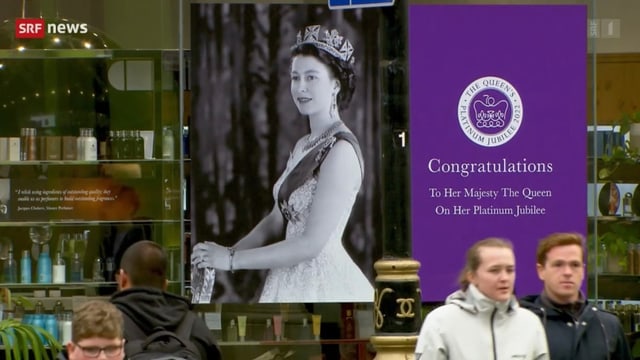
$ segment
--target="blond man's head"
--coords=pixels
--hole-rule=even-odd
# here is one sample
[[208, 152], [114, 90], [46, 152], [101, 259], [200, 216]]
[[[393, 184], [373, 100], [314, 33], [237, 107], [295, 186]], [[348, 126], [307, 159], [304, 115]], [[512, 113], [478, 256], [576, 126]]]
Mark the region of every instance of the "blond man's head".
[[123, 346], [124, 346], [123, 333], [123, 315], [114, 305], [108, 302], [100, 300], [91, 300], [81, 305], [74, 311], [72, 327], [72, 340], [66, 345], [70, 360], [81, 360], [98, 357], [103, 353], [110, 359], [123, 359], [124, 355]]

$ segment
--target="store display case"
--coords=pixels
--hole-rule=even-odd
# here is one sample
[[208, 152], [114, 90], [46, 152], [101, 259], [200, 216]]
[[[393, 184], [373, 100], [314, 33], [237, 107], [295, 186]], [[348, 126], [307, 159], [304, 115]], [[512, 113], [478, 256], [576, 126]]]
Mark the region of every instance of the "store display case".
[[[149, 44], [118, 36], [132, 22], [112, 23], [111, 3], [95, 2], [83, 9], [76, 8], [74, 1], [43, 1], [36, 4], [8, 0], [0, 11], [3, 21], [0, 27], [0, 224], [0, 259], [3, 263], [2, 280], [5, 317], [10, 316], [18, 298], [28, 312], [35, 309], [28, 305], [40, 300], [48, 313], [59, 300], [66, 310], [91, 297], [107, 297], [116, 290], [115, 278], [122, 252], [132, 243], [141, 240], [153, 240], [166, 247], [171, 263], [169, 271], [170, 291], [180, 294], [185, 290], [181, 267], [183, 215], [183, 169], [179, 71], [175, 46], [149, 48], [156, 41], [150, 34]], [[178, 16], [161, 26], [175, 33], [179, 31]], [[161, 16], [153, 3], [147, 2], [150, 13]], [[179, 5], [177, 1], [166, 3], [167, 9]]]

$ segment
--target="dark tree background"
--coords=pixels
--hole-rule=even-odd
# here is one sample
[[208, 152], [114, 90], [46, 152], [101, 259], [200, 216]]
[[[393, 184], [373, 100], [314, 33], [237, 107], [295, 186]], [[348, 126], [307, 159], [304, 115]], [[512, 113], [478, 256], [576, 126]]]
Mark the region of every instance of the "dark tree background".
[[[194, 4], [192, 8], [192, 122], [192, 215], [195, 241], [212, 240], [229, 247], [246, 234], [274, 207], [272, 187], [282, 171], [297, 139], [309, 132], [307, 119], [299, 114], [290, 96], [290, 48], [295, 42], [297, 32], [306, 25], [319, 24], [336, 29], [352, 42], [355, 50], [357, 83], [354, 97], [349, 107], [341, 113], [342, 118], [359, 139], [365, 160], [365, 175], [363, 184], [344, 234], [343, 244], [373, 284], [374, 276], [373, 263], [381, 257], [380, 152], [379, 138], [381, 101], [379, 78], [380, 67], [378, 49], [380, 12], [376, 9], [330, 11], [326, 5]], [[214, 298], [215, 302], [254, 302], [258, 299], [266, 271], [238, 271], [233, 274], [218, 271]]]

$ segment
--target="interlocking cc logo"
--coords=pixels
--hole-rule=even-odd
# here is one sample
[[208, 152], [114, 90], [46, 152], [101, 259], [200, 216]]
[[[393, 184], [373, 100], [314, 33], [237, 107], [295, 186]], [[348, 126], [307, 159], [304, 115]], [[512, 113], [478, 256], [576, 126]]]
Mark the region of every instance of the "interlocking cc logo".
[[[388, 288], [384, 288], [382, 291], [378, 292], [378, 289], [375, 289], [374, 304], [374, 309], [375, 325], [376, 329], [380, 329], [384, 323], [384, 316], [380, 308], [380, 304], [383, 298], [386, 294], [395, 293], [392, 289]], [[396, 317], [401, 319], [408, 318], [415, 318], [415, 313], [413, 310], [413, 305], [415, 301], [413, 298], [396, 298], [396, 304], [399, 304], [399, 312], [396, 312]]]

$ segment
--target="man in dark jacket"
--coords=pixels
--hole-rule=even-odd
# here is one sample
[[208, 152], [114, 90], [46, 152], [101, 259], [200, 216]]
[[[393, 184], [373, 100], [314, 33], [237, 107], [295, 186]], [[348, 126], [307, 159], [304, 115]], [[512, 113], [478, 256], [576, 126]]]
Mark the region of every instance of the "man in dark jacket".
[[546, 331], [551, 360], [631, 360], [632, 358], [627, 340], [620, 322], [615, 315], [601, 310], [586, 300], [580, 290], [584, 277], [584, 239], [582, 235], [574, 233], [554, 233], [541, 240], [537, 250], [537, 270], [539, 278], [543, 281], [544, 288], [541, 294], [528, 296], [521, 299], [520, 304], [538, 315], [541, 319]]
[[[166, 277], [167, 257], [163, 248], [158, 244], [152, 241], [140, 241], [130, 246], [125, 252], [120, 263], [121, 267], [117, 279], [119, 291], [111, 297], [111, 302], [121, 310], [125, 318], [125, 338], [128, 342], [133, 338], [139, 338], [140, 329], [147, 335], [151, 334], [153, 329], [160, 326], [169, 331], [175, 331], [182, 320], [190, 311], [191, 305], [186, 298], [166, 292], [168, 282]], [[216, 344], [214, 337], [202, 319], [196, 316], [190, 335], [190, 339], [197, 347], [202, 360], [221, 359], [221, 354]], [[132, 320], [136, 326], [127, 325], [128, 319]]]

